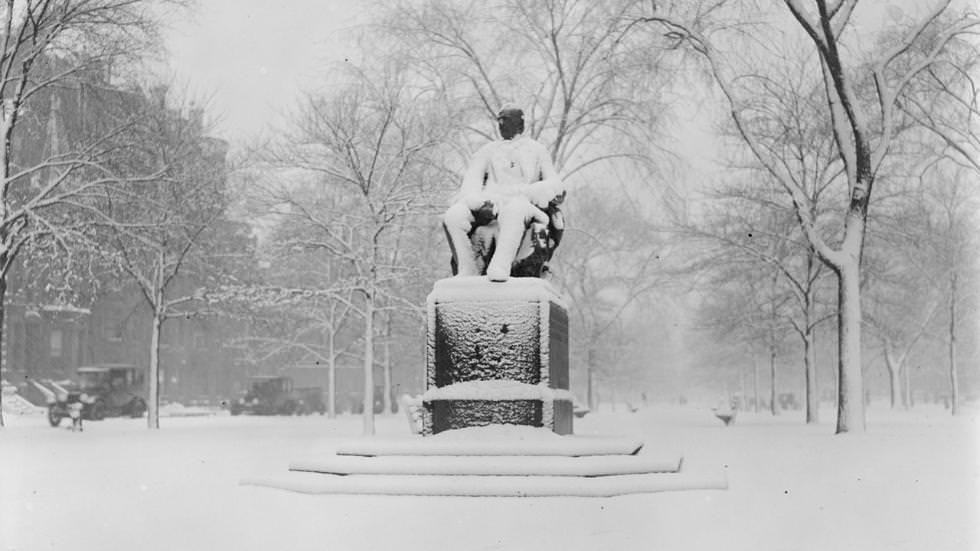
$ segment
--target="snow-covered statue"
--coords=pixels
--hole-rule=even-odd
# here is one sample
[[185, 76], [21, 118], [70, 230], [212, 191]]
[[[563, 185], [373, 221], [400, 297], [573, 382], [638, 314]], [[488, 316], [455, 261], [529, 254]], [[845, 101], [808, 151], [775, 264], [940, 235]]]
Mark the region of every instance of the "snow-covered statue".
[[558, 205], [565, 199], [564, 186], [545, 147], [535, 140], [524, 135], [524, 112], [515, 108], [503, 108], [497, 118], [501, 139], [487, 144], [478, 150], [465, 173], [460, 189], [444, 217], [444, 225], [452, 250], [454, 275], [487, 275], [491, 281], [502, 282], [511, 277], [540, 277], [560, 240], [564, 224]]

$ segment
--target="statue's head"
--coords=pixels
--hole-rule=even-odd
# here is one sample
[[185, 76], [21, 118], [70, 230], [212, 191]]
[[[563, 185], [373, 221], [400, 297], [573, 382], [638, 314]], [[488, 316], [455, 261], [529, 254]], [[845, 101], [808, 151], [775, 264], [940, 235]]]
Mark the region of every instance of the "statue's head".
[[511, 139], [517, 135], [523, 133], [524, 129], [524, 114], [522, 110], [517, 108], [505, 107], [498, 114], [497, 118], [500, 134], [503, 139], [507, 140]]

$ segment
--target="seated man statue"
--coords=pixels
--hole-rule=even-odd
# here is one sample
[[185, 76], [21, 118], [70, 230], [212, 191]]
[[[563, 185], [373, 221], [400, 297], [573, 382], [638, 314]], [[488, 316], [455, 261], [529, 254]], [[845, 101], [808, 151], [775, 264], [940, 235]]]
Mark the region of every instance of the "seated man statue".
[[[487, 144], [478, 150], [465, 173], [460, 189], [444, 217], [444, 225], [453, 251], [457, 275], [481, 275], [471, 239], [480, 228], [497, 226], [492, 255], [486, 267], [486, 274], [491, 281], [500, 282], [508, 280], [514, 268], [516, 275], [541, 275], [531, 270], [521, 270], [514, 264], [529, 226], [541, 228], [528, 235], [530, 247], [536, 251], [544, 250], [547, 257], [535, 262], [539, 273], [560, 238], [562, 222], [557, 206], [564, 198], [564, 186], [545, 147], [533, 139], [522, 135], [524, 128], [524, 114], [520, 109], [506, 108], [500, 111], [497, 118], [501, 139]], [[548, 236], [549, 227], [553, 235]]]

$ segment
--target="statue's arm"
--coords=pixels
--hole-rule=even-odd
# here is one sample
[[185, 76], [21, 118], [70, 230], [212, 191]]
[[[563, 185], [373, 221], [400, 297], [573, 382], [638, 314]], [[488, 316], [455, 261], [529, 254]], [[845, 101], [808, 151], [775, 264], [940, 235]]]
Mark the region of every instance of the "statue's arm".
[[460, 188], [458, 192], [453, 198], [452, 202], [464, 202], [473, 211], [483, 204], [483, 189], [488, 167], [489, 154], [485, 146], [477, 151], [471, 160], [464, 174]]
[[541, 145], [539, 154], [540, 156], [541, 171], [542, 181], [550, 180], [561, 181], [559, 174], [555, 168], [550, 155], [546, 148]]
[[562, 180], [554, 166], [549, 154], [543, 146], [539, 146], [539, 151], [537, 152], [541, 173], [541, 180], [531, 184], [527, 194], [529, 200], [540, 208], [546, 208], [551, 201], [565, 192], [564, 184]]

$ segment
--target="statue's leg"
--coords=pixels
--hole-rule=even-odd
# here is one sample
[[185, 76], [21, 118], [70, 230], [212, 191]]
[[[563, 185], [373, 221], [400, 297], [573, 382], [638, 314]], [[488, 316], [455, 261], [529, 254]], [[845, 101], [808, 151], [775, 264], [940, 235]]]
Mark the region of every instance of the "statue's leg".
[[472, 249], [468, 235], [474, 223], [475, 219], [471, 211], [462, 203], [456, 203], [447, 210], [444, 216], [444, 226], [449, 237], [450, 244], [457, 263], [457, 275], [463, 276], [478, 275], [475, 260], [471, 251]]
[[539, 209], [523, 198], [514, 198], [499, 206], [497, 218], [499, 229], [495, 251], [487, 269], [488, 278], [492, 281], [502, 282], [509, 279], [514, 258], [521, 244], [527, 225], [531, 220], [535, 220], [547, 222], [547, 216]]

